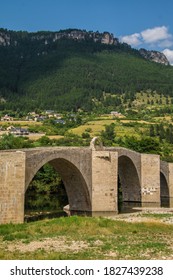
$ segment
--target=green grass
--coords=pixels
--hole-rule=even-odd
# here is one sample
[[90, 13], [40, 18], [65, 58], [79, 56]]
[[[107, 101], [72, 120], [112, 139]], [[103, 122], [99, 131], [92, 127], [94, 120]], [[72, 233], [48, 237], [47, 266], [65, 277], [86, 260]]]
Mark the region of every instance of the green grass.
[[140, 138], [140, 131], [144, 132], [145, 130], [146, 132], [146, 124], [144, 123], [141, 124], [140, 120], [139, 123], [135, 121], [135, 122], [127, 120], [122, 120], [118, 121], [111, 119], [113, 120], [109, 120], [105, 119], [106, 120], [97, 120], [91, 121], [85, 124], [69, 130], [69, 132], [71, 132], [80, 136], [82, 135], [82, 133], [86, 132], [89, 127], [90, 131], [91, 129], [90, 136], [94, 137], [99, 135], [101, 131], [105, 129], [105, 125], [109, 125], [112, 123], [116, 124], [115, 125], [115, 132], [117, 137], [122, 137], [126, 135], [129, 136], [134, 136], [138, 138]]
[[[130, 223], [123, 221], [113, 220], [104, 218], [74, 217], [66, 217], [50, 220], [45, 220], [26, 224], [14, 225], [0, 225], [0, 259], [81, 259], [162, 259], [166, 258], [171, 259], [173, 256], [173, 249], [171, 241], [173, 238], [173, 225], [169, 225], [158, 222], [138, 223]], [[56, 248], [57, 244], [61, 247]], [[36, 246], [34, 250], [32, 246]]]

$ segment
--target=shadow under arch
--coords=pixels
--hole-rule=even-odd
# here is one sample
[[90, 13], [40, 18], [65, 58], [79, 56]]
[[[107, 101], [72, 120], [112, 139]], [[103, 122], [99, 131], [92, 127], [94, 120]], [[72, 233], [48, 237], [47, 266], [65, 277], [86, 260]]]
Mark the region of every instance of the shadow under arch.
[[169, 198], [169, 190], [168, 183], [165, 176], [161, 171], [160, 174], [160, 193], [161, 207], [170, 207]]
[[57, 171], [61, 178], [65, 187], [66, 192], [68, 197], [70, 213], [73, 214], [79, 214], [86, 213], [91, 211], [91, 200], [88, 189], [87, 184], [83, 176], [80, 171], [74, 164], [67, 160], [62, 158], [56, 158], [54, 159], [48, 160], [41, 164], [39, 164], [32, 174], [33, 175], [28, 178], [25, 188], [25, 192], [26, 192], [29, 185], [32, 180], [38, 171], [43, 165], [47, 163], [51, 165]]
[[66, 192], [65, 187], [60, 176], [52, 166], [49, 163], [42, 166], [38, 171], [29, 185], [25, 193], [24, 202], [24, 221], [28, 222], [35, 221], [47, 218], [54, 218], [63, 216], [67, 216], [67, 214], [64, 210], [64, 207], [69, 204], [68, 197]]
[[139, 178], [137, 170], [132, 160], [128, 157], [124, 155], [123, 155], [118, 158], [118, 169], [119, 183], [121, 187], [122, 201], [125, 202], [136, 202], [141, 203], [141, 187]]

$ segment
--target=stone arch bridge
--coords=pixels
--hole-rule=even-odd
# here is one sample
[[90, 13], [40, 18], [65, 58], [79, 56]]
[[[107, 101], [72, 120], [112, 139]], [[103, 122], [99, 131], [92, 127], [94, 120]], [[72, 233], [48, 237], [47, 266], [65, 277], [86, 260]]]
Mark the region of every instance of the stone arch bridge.
[[2, 151], [0, 153], [0, 224], [7, 223], [22, 223], [24, 220], [24, 209], [25, 193], [29, 184], [39, 169], [46, 163], [50, 163], [59, 173], [64, 183], [69, 201], [70, 214], [79, 214], [83, 213], [93, 216], [108, 216], [118, 214], [118, 182], [121, 182], [122, 196], [124, 201], [133, 202], [139, 202], [143, 205], [154, 205], [160, 208], [163, 198], [168, 199], [171, 207], [171, 198], [173, 198], [173, 164], [160, 161], [159, 155], [141, 154], [121, 147], [109, 148], [95, 145], [95, 138], [91, 143], [90, 147], [85, 148], [77, 147], [45, 147], [40, 148]]

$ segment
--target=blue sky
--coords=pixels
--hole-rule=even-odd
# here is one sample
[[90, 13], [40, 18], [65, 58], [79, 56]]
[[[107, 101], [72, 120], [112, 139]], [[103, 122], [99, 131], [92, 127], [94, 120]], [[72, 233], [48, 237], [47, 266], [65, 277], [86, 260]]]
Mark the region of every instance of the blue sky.
[[32, 32], [43, 30], [56, 31], [68, 28], [76, 28], [102, 32], [104, 31], [108, 31], [112, 33], [122, 41], [129, 43], [132, 47], [139, 48], [144, 47], [151, 50], [152, 49], [162, 51], [166, 54], [169, 60], [173, 63], [173, 21], [172, 17], [173, 5], [173, 0], [147, 0], [143, 1], [139, 0], [4, 0], [6, 1], [0, 0], [0, 27], [12, 30], [24, 30]]

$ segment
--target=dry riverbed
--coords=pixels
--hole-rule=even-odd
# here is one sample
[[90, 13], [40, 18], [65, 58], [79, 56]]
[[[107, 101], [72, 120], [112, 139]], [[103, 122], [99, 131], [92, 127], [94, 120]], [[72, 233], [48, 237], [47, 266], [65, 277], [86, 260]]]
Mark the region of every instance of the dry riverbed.
[[111, 219], [116, 220], [120, 220], [134, 223], [134, 222], [138, 223], [143, 222], [158, 222], [162, 223], [173, 224], [173, 208], [136, 208], [138, 207], [132, 209], [136, 212], [130, 213], [123, 213], [119, 215], [112, 217], [111, 218]]

